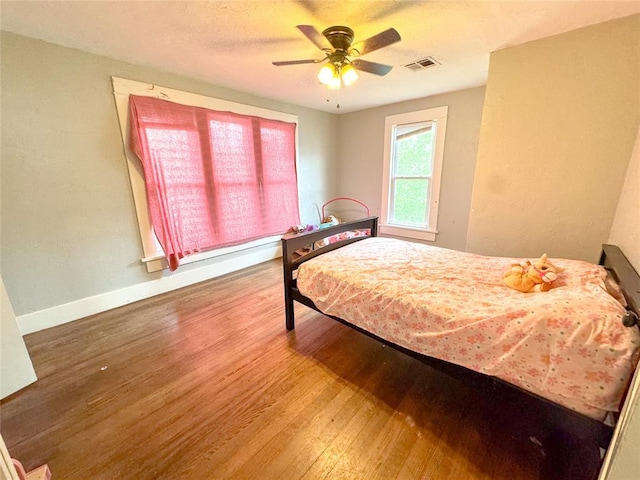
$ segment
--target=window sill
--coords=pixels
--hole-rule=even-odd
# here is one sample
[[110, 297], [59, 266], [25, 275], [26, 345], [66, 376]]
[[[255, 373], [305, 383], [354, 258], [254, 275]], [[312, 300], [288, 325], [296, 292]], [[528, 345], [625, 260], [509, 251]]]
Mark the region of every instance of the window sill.
[[393, 236], [410, 238], [419, 240], [434, 241], [438, 232], [434, 230], [429, 230], [416, 228], [396, 226], [386, 224], [380, 225], [379, 230], [381, 234], [389, 235]]
[[[183, 265], [221, 256], [254, 248], [277, 242], [281, 239], [281, 236], [270, 236], [243, 244], [227, 247], [222, 247], [217, 249], [201, 252], [186, 256], [180, 261], [180, 265]], [[158, 252], [154, 256], [142, 258], [141, 261], [147, 265], [147, 269], [149, 273], [162, 270], [168, 268], [167, 262], [162, 252]]]

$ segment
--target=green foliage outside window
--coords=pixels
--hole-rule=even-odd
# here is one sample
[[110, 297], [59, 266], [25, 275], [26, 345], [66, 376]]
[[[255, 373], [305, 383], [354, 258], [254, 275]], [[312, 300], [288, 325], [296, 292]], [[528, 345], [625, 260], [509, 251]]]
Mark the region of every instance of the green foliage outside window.
[[429, 197], [430, 182], [433, 168], [432, 147], [433, 130], [416, 129], [414, 125], [415, 134], [403, 133], [400, 129], [396, 134], [394, 164], [395, 176], [393, 191], [393, 222], [406, 225], [423, 226], [428, 224], [427, 209]]

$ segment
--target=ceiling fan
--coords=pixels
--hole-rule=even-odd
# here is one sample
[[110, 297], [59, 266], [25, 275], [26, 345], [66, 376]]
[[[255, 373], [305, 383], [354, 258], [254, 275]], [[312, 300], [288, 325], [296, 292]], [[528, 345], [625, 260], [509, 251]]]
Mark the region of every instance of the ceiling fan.
[[312, 25], [298, 25], [297, 28], [313, 43], [324, 52], [325, 57], [318, 59], [311, 59], [284, 61], [273, 61], [273, 65], [279, 66], [327, 62], [319, 72], [318, 79], [330, 89], [339, 89], [342, 83], [349, 85], [357, 79], [356, 70], [383, 76], [391, 71], [392, 66], [363, 60], [359, 58], [352, 59], [349, 57], [358, 57], [402, 40], [399, 34], [394, 28], [390, 28], [365, 40], [353, 43], [354, 33], [351, 28], [344, 26], [332, 26], [319, 33]]

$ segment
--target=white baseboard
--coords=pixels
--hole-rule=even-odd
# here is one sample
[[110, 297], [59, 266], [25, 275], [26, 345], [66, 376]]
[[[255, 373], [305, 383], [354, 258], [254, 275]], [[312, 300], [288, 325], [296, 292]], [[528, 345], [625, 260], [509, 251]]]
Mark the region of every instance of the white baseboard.
[[280, 245], [269, 245], [232, 259], [221, 261], [213, 264], [164, 277], [151, 281], [60, 305], [20, 316], [16, 318], [21, 334], [25, 335], [73, 321], [147, 298], [229, 273], [283, 256]]

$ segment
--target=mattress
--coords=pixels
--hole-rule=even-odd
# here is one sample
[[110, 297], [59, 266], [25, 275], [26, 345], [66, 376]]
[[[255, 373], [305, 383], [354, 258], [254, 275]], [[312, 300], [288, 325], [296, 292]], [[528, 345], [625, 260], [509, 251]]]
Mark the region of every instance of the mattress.
[[581, 261], [551, 258], [552, 263], [564, 269], [549, 292], [522, 293], [504, 286], [501, 276], [509, 265], [522, 259], [483, 256], [388, 238], [372, 237], [321, 255], [302, 264], [298, 270], [297, 285], [300, 293], [311, 299], [322, 312], [338, 317], [402, 347], [496, 377], [595, 419], [602, 420], [608, 411], [617, 411], [638, 358], [640, 335], [638, 329], [623, 327], [621, 320], [625, 309], [607, 288], [607, 272], [601, 266]]

